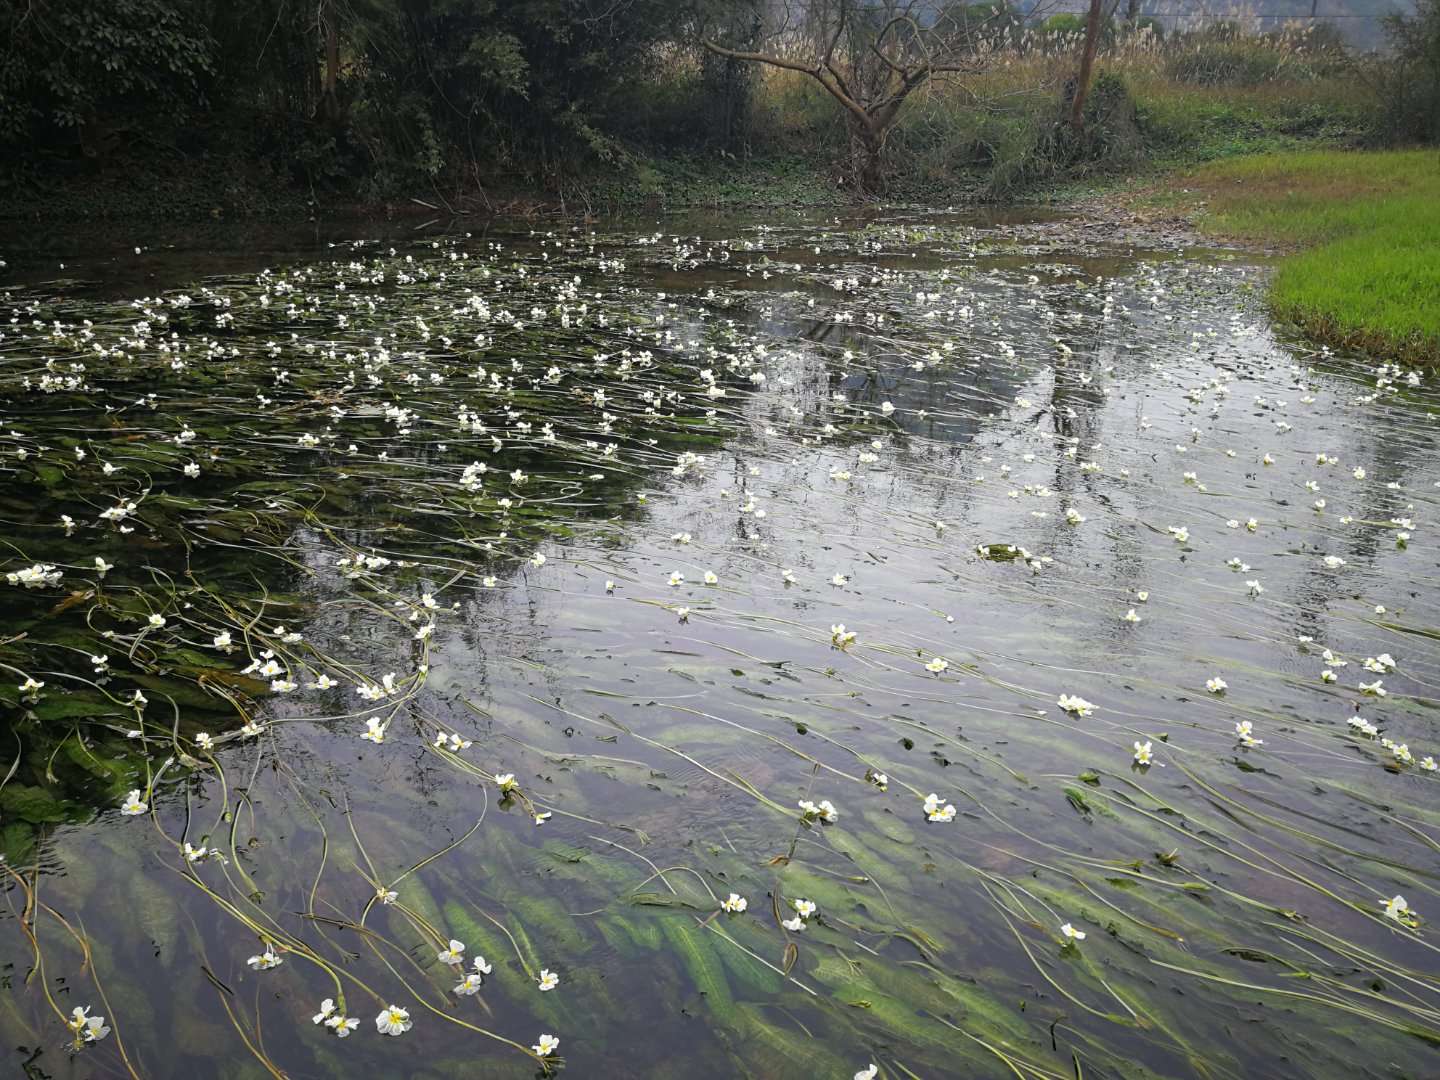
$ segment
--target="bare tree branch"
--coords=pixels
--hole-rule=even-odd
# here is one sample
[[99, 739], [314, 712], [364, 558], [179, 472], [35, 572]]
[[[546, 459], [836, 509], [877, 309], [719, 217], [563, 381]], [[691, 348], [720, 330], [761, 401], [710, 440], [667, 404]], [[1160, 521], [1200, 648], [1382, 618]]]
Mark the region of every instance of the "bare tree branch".
[[933, 0], [796, 0], [780, 8], [766, 7], [771, 23], [771, 48], [733, 48], [711, 38], [702, 42], [708, 51], [728, 59], [798, 72], [815, 80], [842, 107], [848, 119], [858, 168], [857, 182], [862, 189], [873, 190], [883, 183], [880, 156], [906, 101], [936, 75], [972, 73], [981, 69], [985, 40], [969, 17], [956, 18], [949, 5]]

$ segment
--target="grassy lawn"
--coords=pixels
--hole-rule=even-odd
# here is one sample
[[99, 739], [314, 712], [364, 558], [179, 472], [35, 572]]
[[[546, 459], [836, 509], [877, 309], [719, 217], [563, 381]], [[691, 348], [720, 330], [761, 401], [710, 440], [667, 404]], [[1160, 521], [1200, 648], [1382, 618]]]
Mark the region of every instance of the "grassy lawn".
[[1440, 150], [1369, 152], [1318, 150], [1232, 159], [1209, 164], [1177, 181], [1188, 190], [1181, 200], [1202, 208], [1198, 225], [1210, 234], [1265, 242], [1299, 249], [1282, 263], [1273, 282], [1271, 300], [1276, 313], [1322, 341], [1366, 349], [1381, 357], [1440, 362]]

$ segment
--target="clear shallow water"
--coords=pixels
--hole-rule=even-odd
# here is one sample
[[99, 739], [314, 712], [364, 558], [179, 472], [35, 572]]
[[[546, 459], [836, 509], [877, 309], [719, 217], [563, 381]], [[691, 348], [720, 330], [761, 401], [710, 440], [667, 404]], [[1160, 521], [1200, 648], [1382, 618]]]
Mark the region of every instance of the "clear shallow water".
[[[874, 1061], [887, 1076], [1425, 1076], [1437, 1071], [1436, 852], [1436, 572], [1428, 531], [1439, 480], [1432, 381], [1276, 341], [1257, 297], [1264, 269], [1225, 254], [1135, 251], [915, 214], [879, 220], [700, 221], [533, 234], [525, 227], [338, 246], [277, 241], [238, 276], [204, 278], [205, 254], [149, 252], [143, 284], [108, 253], [63, 284], [36, 268], [53, 253], [6, 251], [1, 501], [10, 574], [40, 563], [53, 584], [5, 586], [4, 699], [15, 766], [0, 795], [10, 903], [0, 945], [8, 976], [0, 1018], [16, 1062], [55, 1076], [535, 1075], [539, 1034], [560, 1038], [550, 1066], [583, 1076], [849, 1076]], [[63, 1019], [78, 1004], [106, 1017], [113, 1033], [70, 1058]], [[462, 971], [436, 958], [452, 937], [492, 967], [477, 995], [455, 993]], [[361, 1023], [344, 1041], [311, 1019], [327, 997]], [[409, 1010], [411, 1030], [387, 1038], [374, 1018], [387, 1003]], [[802, 820], [799, 801], [832, 802], [837, 821]], [[933, 792], [955, 820], [929, 821], [922, 800]], [[1094, 704], [1083, 717], [1056, 704], [1063, 693]], [[1398, 894], [1420, 917], [1386, 917]], [[250, 969], [268, 946], [283, 963]]]

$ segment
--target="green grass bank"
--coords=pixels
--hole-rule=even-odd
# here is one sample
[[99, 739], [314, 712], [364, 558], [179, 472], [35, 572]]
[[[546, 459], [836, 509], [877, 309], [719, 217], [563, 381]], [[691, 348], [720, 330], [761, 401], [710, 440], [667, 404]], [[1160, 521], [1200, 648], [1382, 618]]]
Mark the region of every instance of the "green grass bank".
[[1386, 151], [1307, 150], [1215, 161], [1178, 177], [1169, 193], [1149, 196], [1152, 202], [1174, 202], [1195, 212], [1198, 226], [1206, 234], [1266, 243], [1295, 251], [1278, 267], [1270, 299], [1275, 313], [1326, 344], [1359, 348], [1383, 358], [1440, 363], [1440, 150]]

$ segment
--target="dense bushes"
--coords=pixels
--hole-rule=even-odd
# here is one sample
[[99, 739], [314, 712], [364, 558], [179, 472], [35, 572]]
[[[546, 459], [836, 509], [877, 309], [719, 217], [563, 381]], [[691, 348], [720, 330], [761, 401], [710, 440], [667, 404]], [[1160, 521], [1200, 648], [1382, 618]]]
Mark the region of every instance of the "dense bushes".
[[[649, 78], [673, 43], [689, 39], [693, 7], [666, 0], [314, 0], [32, 0], [3, 6], [0, 31], [8, 46], [0, 60], [0, 157], [6, 180], [25, 179], [17, 164], [42, 162], [49, 172], [93, 171], [115, 159], [127, 171], [245, 149], [309, 187], [349, 186], [374, 195], [475, 175], [514, 172], [532, 183], [553, 182], [577, 164], [614, 162], [623, 152], [609, 119], [626, 114], [619, 101]], [[143, 146], [126, 139], [99, 145], [91, 135], [119, 128], [139, 133]]]
[[[849, 134], [841, 111], [803, 73], [755, 67], [699, 48], [707, 26], [741, 47], [761, 40], [765, 5], [753, 0], [248, 0], [29, 0], [0, 8], [0, 31], [11, 44], [0, 58], [0, 189], [18, 206], [28, 190], [59, 206], [57, 179], [102, 190], [95, 178], [168, 191], [181, 177], [224, 178], [224, 192], [194, 200], [196, 206], [256, 207], [255, 190], [289, 189], [309, 197], [480, 196], [490, 188], [651, 190], [624, 178], [687, 175], [651, 166], [672, 159], [730, 170], [747, 161], [805, 163], [827, 191], [842, 184]], [[1144, 20], [1106, 23], [1101, 37], [1100, 78], [1080, 129], [1065, 124], [1062, 103], [1075, 70], [1084, 24], [1071, 14], [1036, 23], [1000, 0], [964, 6], [975, 28], [975, 70], [934, 80], [908, 100], [884, 146], [891, 192], [903, 197], [981, 185], [997, 196], [1062, 179], [1123, 170], [1156, 155], [1192, 160], [1252, 150], [1277, 139], [1289, 144], [1367, 136], [1373, 141], [1440, 140], [1440, 0], [1423, 0], [1417, 15], [1390, 20], [1394, 57], [1376, 66], [1348, 55], [1333, 26], [1255, 34], [1230, 23], [1165, 34]]]
[[1136, 107], [1125, 81], [1112, 73], [1098, 76], [1084, 105], [1083, 124], [1077, 128], [1069, 123], [1069, 88], [1053, 121], [1038, 125], [1028, 140], [1017, 151], [998, 160], [988, 175], [985, 190], [991, 197], [1004, 198], [1058, 179], [1082, 178], [1097, 174], [1113, 173], [1133, 167], [1143, 155], [1143, 143], [1136, 119]]
[[17, 147], [36, 140], [70, 142], [93, 153], [93, 140], [116, 128], [159, 116], [175, 122], [205, 104], [204, 90], [214, 72], [215, 43], [204, 25], [187, 18], [169, 0], [36, 0], [28, 5], [8, 4], [0, 18], [0, 37], [6, 44], [0, 55], [0, 146]]
[[1382, 141], [1401, 142], [1440, 143], [1440, 0], [1419, 0], [1414, 15], [1394, 14], [1388, 17], [1385, 26], [1393, 52], [1392, 61], [1381, 69], [1378, 134]]
[[1221, 23], [1175, 40], [1167, 52], [1166, 69], [1171, 78], [1181, 83], [1209, 86], [1253, 86], [1276, 81], [1305, 82], [1342, 74], [1346, 60], [1345, 50], [1322, 23], [1313, 30], [1260, 35], [1246, 34], [1233, 24]]

